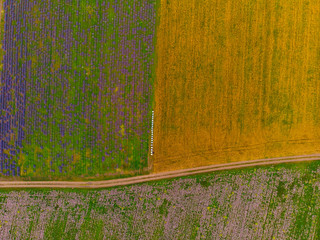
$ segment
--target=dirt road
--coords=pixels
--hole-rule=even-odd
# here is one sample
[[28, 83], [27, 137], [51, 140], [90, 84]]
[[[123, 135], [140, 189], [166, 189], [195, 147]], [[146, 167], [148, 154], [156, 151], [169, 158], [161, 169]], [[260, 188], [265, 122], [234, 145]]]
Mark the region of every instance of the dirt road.
[[214, 165], [194, 168], [174, 171], [160, 173], [141, 176], [119, 179], [114, 180], [96, 181], [89, 182], [87, 181], [82, 182], [68, 181], [0, 181], [0, 188], [90, 188], [94, 189], [99, 188], [103, 188], [140, 183], [159, 180], [198, 174], [224, 170], [258, 166], [265, 165], [272, 165], [276, 164], [285, 163], [299, 162], [320, 160], [320, 154], [315, 154], [311, 155], [306, 155], [285, 157], [268, 159], [262, 159], [233, 163]]

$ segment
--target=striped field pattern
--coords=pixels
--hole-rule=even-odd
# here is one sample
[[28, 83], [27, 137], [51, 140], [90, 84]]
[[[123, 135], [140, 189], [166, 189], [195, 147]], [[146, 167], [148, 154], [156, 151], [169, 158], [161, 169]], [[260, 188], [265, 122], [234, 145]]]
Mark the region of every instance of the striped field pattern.
[[4, 14], [1, 19], [2, 57], [0, 88], [0, 165], [2, 176], [19, 176], [28, 179], [41, 179], [98, 178], [103, 175], [149, 172], [153, 173], [245, 160], [320, 153], [320, 31], [320, 3], [315, 0], [270, 1], [260, 0], [189, 0], [183, 1], [173, 0], [133, 1], [115, 0], [53, 0], [15, 1], [5, 0], [4, 5]]
[[153, 62], [156, 2], [135, 0], [130, 1], [118, 0], [35, 0], [31, 1], [17, 0], [13, 1], [7, 0], [4, 4], [4, 31], [2, 35], [2, 46], [5, 51], [0, 84], [0, 156], [1, 172], [3, 176], [19, 176], [32, 179], [63, 179], [81, 177], [93, 177], [108, 173], [126, 173], [148, 169], [148, 155], [150, 140], [151, 119], [153, 96]]

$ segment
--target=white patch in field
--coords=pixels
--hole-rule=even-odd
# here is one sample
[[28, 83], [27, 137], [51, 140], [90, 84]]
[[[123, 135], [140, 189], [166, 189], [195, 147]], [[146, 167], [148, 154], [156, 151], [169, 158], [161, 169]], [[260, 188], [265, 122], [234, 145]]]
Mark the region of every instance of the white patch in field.
[[151, 142], [150, 149], [151, 151], [150, 150], [152, 156], [153, 154], [153, 130], [154, 116], [154, 111], [152, 111], [152, 118], [151, 133]]

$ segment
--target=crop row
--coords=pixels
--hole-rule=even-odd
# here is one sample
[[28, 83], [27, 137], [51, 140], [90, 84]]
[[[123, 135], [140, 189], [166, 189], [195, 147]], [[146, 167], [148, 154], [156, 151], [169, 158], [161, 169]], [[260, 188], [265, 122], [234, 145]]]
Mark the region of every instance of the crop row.
[[155, 5], [149, 1], [95, 1], [91, 0], [83, 1], [5, 1], [5, 22], [4, 47], [6, 51], [1, 79], [3, 93], [1, 100], [1, 134], [3, 138], [1, 142], [1, 172], [7, 176], [17, 175], [32, 177], [93, 175], [118, 170], [138, 170], [147, 166], [147, 159], [151, 122], [153, 45], [155, 28]]

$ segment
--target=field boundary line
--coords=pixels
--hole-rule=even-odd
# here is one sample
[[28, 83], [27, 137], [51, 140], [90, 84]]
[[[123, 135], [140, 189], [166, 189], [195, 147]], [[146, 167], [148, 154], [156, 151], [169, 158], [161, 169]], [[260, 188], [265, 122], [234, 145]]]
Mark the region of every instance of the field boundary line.
[[219, 164], [213, 165], [179, 170], [145, 175], [126, 178], [108, 180], [100, 181], [93, 181], [89, 182], [85, 181], [81, 182], [69, 181], [0, 181], [0, 188], [90, 188], [94, 189], [99, 188], [106, 188], [111, 187], [128, 185], [147, 182], [159, 180], [169, 179], [179, 177], [189, 176], [199, 174], [225, 170], [238, 169], [242, 168], [259, 166], [268, 165], [272, 165], [284, 163], [303, 162], [320, 160], [320, 154], [313, 154], [311, 155], [305, 155], [282, 157], [266, 159], [262, 159], [238, 162], [233, 163]]

